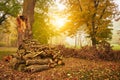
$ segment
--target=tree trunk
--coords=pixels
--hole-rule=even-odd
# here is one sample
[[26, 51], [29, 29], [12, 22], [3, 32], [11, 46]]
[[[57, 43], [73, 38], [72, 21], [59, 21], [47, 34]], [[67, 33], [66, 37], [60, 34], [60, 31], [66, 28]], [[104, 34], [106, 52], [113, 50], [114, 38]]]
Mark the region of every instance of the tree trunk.
[[34, 21], [34, 9], [36, 0], [24, 0], [23, 9], [23, 13], [20, 17], [19, 15], [17, 19], [18, 27], [17, 26], [18, 34], [18, 46], [19, 48], [22, 43], [24, 39], [31, 39], [32, 37], [32, 25]]
[[27, 38], [32, 38], [32, 27], [34, 20], [34, 9], [36, 1], [37, 0], [24, 0], [23, 9], [23, 16], [27, 18], [26, 22], [24, 23], [26, 23], [26, 27], [25, 36]]
[[95, 34], [96, 36], [95, 26], [95, 22], [94, 17], [95, 19], [96, 14], [93, 15], [92, 24], [92, 34], [91, 34], [92, 46], [96, 46], [96, 39]]
[[92, 46], [96, 46], [96, 41], [95, 37], [93, 37], [91, 38], [92, 42]]
[[78, 37], [77, 39], [77, 33], [75, 36], [75, 48], [77, 48], [77, 41]]
[[96, 46], [97, 42], [96, 37], [96, 31], [95, 28], [96, 30], [95, 25], [96, 27], [95, 23], [95, 19], [97, 12], [96, 14], [99, 3], [99, 0], [98, 1], [94, 0], [94, 7], [96, 12], [93, 14], [92, 19], [92, 35], [91, 33], [92, 46]]
[[96, 36], [95, 25], [94, 20], [93, 18], [92, 25], [92, 32], [91, 36], [92, 46], [96, 46], [96, 38], [95, 34]]

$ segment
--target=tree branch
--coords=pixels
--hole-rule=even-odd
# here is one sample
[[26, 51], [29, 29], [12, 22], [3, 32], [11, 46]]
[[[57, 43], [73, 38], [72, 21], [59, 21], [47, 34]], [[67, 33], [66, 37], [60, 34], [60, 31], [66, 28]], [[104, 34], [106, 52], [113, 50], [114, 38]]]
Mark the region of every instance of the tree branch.
[[80, 9], [81, 13], [83, 10], [82, 9], [81, 2], [82, 1], [78, 0]]
[[[103, 19], [102, 18], [104, 15], [105, 11], [107, 7], [107, 4], [106, 5], [104, 9], [103, 8], [101, 15], [99, 19]], [[105, 2], [107, 3], [107, 1]]]
[[6, 18], [5, 19], [6, 14], [2, 14], [4, 15], [0, 18], [0, 26], [2, 23]]

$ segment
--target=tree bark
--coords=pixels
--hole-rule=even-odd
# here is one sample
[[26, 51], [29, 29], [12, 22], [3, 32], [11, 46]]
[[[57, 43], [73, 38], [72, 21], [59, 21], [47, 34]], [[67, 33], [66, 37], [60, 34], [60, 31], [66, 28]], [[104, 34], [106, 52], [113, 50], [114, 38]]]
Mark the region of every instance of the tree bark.
[[24, 39], [31, 39], [32, 37], [32, 27], [34, 20], [34, 9], [36, 1], [37, 0], [24, 0], [23, 7], [23, 14], [20, 16], [18, 16], [17, 21], [18, 25], [17, 30], [18, 28], [18, 46], [19, 48], [22, 43]]
[[92, 46], [96, 46], [97, 42], [96, 37], [96, 28], [94, 27], [96, 27], [95, 23], [95, 19], [97, 12], [96, 14], [99, 3], [99, 0], [98, 1], [94, 0], [94, 4], [95, 12], [92, 17], [92, 32], [91, 36]]
[[32, 27], [34, 20], [34, 9], [36, 1], [37, 0], [24, 0], [23, 9], [23, 17], [24, 15], [27, 19], [25, 23], [26, 23], [26, 28], [25, 37], [28, 38], [32, 38]]

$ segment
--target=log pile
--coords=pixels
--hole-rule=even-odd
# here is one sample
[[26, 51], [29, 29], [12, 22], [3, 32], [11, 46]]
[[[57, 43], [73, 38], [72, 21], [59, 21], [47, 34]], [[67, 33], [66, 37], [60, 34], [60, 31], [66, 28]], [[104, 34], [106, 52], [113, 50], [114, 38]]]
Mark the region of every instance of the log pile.
[[12, 68], [20, 71], [35, 72], [41, 71], [52, 68], [56, 67], [58, 65], [64, 65], [63, 61], [62, 60], [62, 56], [60, 52], [57, 47], [46, 45], [42, 45], [36, 40], [23, 40], [22, 46], [21, 44], [16, 53], [17, 54], [14, 54], [12, 59], [10, 60], [10, 64]]

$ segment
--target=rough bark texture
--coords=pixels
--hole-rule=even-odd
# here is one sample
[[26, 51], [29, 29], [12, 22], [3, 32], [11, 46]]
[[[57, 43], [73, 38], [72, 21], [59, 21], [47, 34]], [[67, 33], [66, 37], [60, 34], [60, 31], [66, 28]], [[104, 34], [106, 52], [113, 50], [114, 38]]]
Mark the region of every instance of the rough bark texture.
[[22, 43], [22, 42], [25, 38], [26, 26], [26, 22], [25, 24], [26, 20], [24, 16], [18, 16], [17, 19], [17, 25], [18, 37], [18, 45], [19, 47]]
[[[92, 23], [91, 21], [92, 25], [92, 31], [91, 38], [93, 47], [94, 45], [95, 47], [97, 43], [96, 40], [97, 42], [96, 37], [96, 31], [95, 18], [97, 14], [98, 13], [95, 12], [92, 17]], [[99, 0], [98, 1], [94, 0], [94, 5], [95, 11], [97, 11], [97, 8], [99, 4]]]
[[23, 17], [24, 15], [27, 19], [26, 24], [27, 28], [26, 26], [26, 34], [25, 32], [26, 38], [32, 38], [32, 27], [34, 20], [34, 9], [36, 1], [37, 0], [24, 0], [23, 9]]
[[34, 9], [36, 1], [37, 0], [24, 0], [23, 9], [23, 15], [27, 17], [29, 19], [30, 25], [31, 27], [34, 21]]

